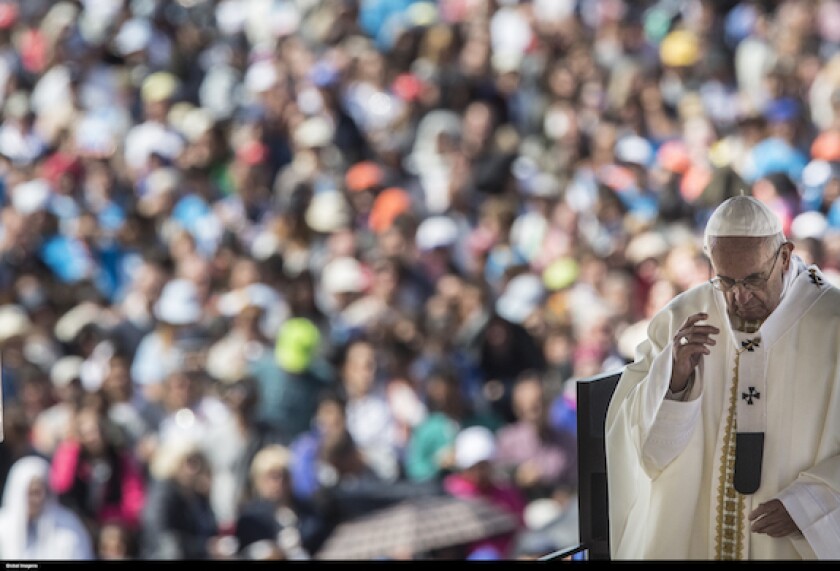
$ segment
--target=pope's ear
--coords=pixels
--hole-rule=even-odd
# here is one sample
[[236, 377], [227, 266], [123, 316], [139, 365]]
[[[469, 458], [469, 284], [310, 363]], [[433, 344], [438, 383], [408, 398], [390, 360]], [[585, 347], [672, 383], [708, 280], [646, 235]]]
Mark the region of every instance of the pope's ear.
[[786, 270], [788, 266], [791, 258], [792, 253], [795, 248], [795, 244], [792, 242], [787, 242], [781, 247], [783, 248], [782, 255], [782, 261]]

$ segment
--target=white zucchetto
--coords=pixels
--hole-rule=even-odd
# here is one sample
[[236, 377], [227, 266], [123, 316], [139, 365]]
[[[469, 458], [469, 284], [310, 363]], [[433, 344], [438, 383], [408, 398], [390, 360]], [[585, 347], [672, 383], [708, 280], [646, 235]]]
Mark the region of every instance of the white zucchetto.
[[704, 249], [709, 252], [709, 237], [737, 236], [742, 237], [758, 237], [771, 236], [783, 233], [782, 223], [778, 217], [769, 207], [759, 200], [750, 196], [736, 196], [726, 200], [714, 210], [707, 223], [704, 235]]

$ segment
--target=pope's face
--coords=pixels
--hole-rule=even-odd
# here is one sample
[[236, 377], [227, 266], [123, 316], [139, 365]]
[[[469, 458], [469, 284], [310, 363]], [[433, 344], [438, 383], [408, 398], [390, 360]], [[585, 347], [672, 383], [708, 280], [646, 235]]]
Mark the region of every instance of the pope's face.
[[[774, 241], [759, 237], [719, 237], [711, 244], [711, 261], [715, 275], [725, 282], [737, 281], [736, 285], [724, 293], [729, 313], [747, 320], [765, 320], [779, 304], [783, 287], [783, 276], [789, 267], [792, 244], [786, 243], [777, 250], [773, 248]], [[745, 279], [753, 285], [748, 287], [738, 281]]]

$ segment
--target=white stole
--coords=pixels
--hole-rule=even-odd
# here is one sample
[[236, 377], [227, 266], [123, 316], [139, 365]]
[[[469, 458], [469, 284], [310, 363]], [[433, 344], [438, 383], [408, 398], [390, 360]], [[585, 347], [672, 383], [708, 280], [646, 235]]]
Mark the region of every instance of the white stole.
[[[724, 321], [730, 332], [730, 336], [740, 354], [739, 381], [739, 399], [737, 407], [737, 432], [764, 432], [766, 425], [766, 397], [767, 362], [773, 346], [809, 309], [827, 289], [825, 280], [818, 268], [813, 265], [798, 271], [779, 305], [762, 324], [756, 333], [750, 334], [734, 330], [729, 322]], [[716, 298], [725, 305], [722, 294], [718, 294]], [[792, 262], [799, 261], [799, 258], [792, 258]]]
[[[769, 357], [774, 346], [784, 335], [828, 289], [817, 266], [806, 267], [798, 257], [792, 259], [793, 264], [785, 278], [784, 294], [778, 306], [755, 333], [745, 333], [733, 329], [730, 320], [724, 320], [724, 325], [734, 346], [735, 361], [732, 367], [737, 386], [733, 388], [735, 401], [734, 422], [735, 434], [730, 433], [732, 440], [724, 444], [724, 457], [720, 459], [724, 466], [729, 466], [723, 485], [722, 496], [718, 496], [719, 507], [725, 515], [736, 518], [725, 526], [717, 525], [716, 557], [725, 558], [747, 558], [749, 551], [749, 535], [740, 532], [747, 505], [744, 500], [761, 486], [764, 437], [766, 427], [766, 413], [767, 391], [772, 389], [767, 383]], [[722, 292], [716, 292], [715, 299], [721, 312], [726, 316], [726, 303]]]
[[[737, 419], [737, 434], [764, 434], [766, 427], [766, 417], [767, 365], [773, 346], [828, 289], [824, 278], [818, 267], [813, 265], [806, 268], [798, 257], [792, 257], [792, 265], [787, 275], [783, 297], [778, 307], [772, 312], [755, 333], [745, 333], [733, 329], [729, 320], [724, 320], [724, 326], [728, 329], [730, 340], [735, 344], [738, 385]], [[715, 298], [723, 314], [727, 315], [725, 298], [721, 292], [716, 292]]]

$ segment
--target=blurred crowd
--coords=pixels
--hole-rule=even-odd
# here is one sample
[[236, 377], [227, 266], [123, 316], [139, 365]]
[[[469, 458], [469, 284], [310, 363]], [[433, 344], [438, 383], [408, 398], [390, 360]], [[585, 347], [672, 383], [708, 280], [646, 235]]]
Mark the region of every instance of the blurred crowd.
[[[838, 0], [218, 0], [0, 0], [0, 339], [4, 437], [0, 447], [0, 558], [12, 559], [314, 559], [340, 525], [397, 502], [427, 495], [481, 496], [517, 518], [514, 532], [445, 552], [452, 558], [534, 558], [577, 542], [575, 380], [618, 370], [633, 358], [649, 318], [673, 296], [711, 277], [699, 240], [706, 217], [721, 200], [743, 192], [764, 200], [779, 214], [799, 256], [840, 283], [840, 8]], [[432, 550], [382, 556], [432, 558]]]

